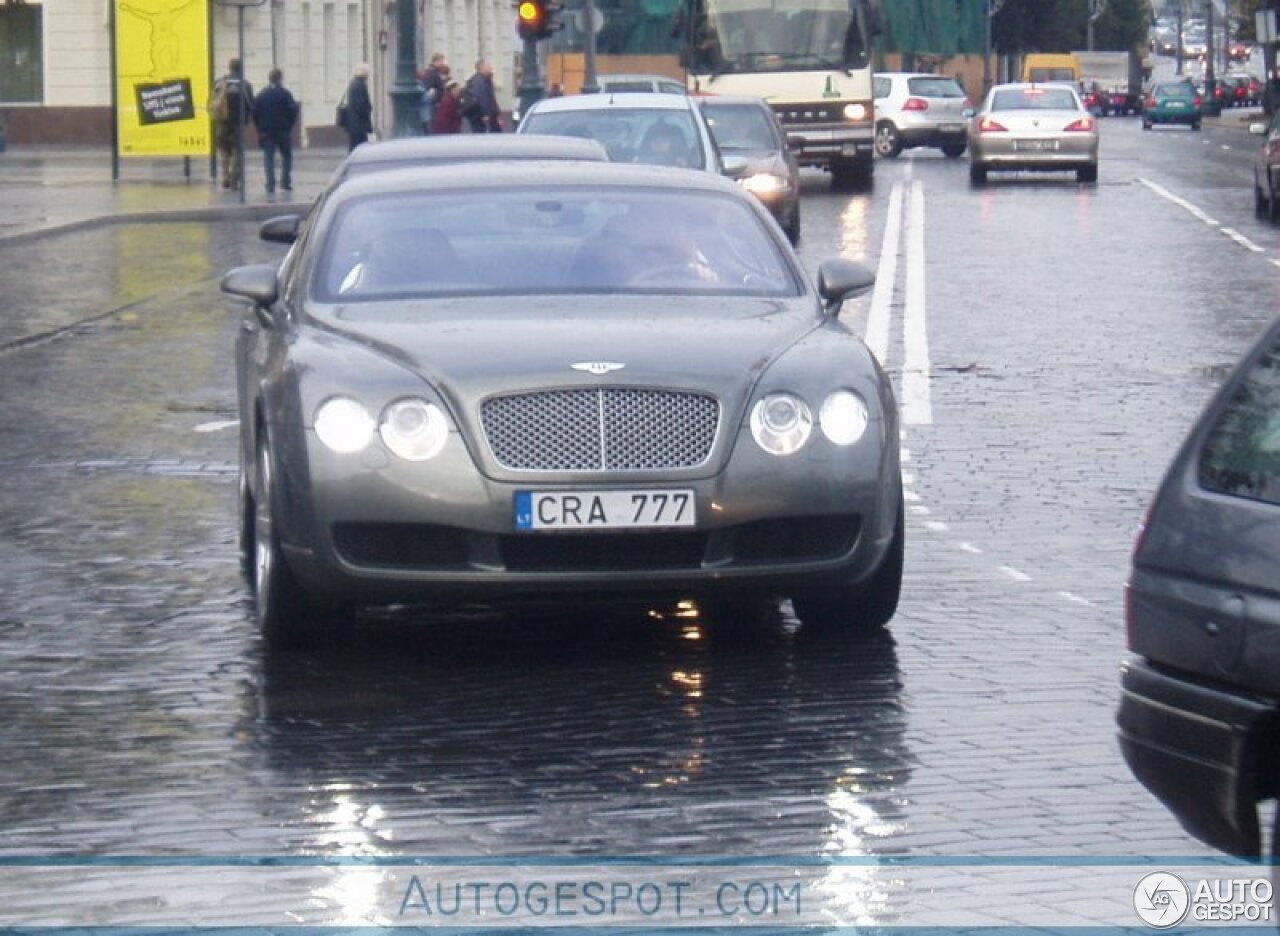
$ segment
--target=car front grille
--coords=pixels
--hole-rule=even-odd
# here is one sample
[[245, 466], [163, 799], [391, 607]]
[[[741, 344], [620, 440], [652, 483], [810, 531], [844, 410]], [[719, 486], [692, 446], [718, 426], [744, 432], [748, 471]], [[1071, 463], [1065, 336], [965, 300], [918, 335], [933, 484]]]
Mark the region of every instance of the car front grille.
[[481, 406], [481, 419], [486, 439], [497, 462], [506, 469], [526, 471], [590, 471], [603, 472], [689, 468], [702, 464], [709, 457], [718, 427], [719, 406], [713, 397], [695, 393], [644, 389], [602, 388], [543, 391], [490, 398]]

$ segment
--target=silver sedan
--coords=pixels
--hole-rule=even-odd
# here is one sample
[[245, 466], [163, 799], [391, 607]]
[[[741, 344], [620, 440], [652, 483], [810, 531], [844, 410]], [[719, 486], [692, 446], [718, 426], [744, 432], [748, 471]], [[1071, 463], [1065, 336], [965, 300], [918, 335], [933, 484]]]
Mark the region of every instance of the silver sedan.
[[1098, 173], [1099, 141], [1096, 118], [1087, 111], [1075, 90], [1067, 85], [1015, 83], [993, 86], [969, 124], [970, 180], [975, 184], [984, 184], [991, 170], [1074, 171], [1081, 182], [1096, 182]]

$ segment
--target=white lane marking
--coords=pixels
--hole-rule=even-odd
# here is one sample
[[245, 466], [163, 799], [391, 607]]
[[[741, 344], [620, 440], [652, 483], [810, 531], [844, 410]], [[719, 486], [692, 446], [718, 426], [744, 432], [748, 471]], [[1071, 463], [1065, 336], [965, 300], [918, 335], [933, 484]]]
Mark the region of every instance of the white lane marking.
[[1087, 599], [1073, 593], [1066, 591], [1059, 591], [1055, 594], [1068, 601], [1085, 606], [1092, 606], [1094, 603]]
[[1280, 259], [1271, 259], [1270, 262], [1277, 267], [1280, 268]]
[[902, 481], [904, 485], [910, 485], [915, 483], [915, 476], [913, 472], [902, 471], [901, 474]]
[[929, 357], [925, 281], [925, 219], [923, 185], [918, 179], [911, 183], [907, 208], [906, 269], [903, 322], [905, 354], [902, 375], [903, 402], [902, 407], [903, 422], [908, 425], [931, 425], [933, 421], [929, 383], [931, 366]]
[[193, 427], [195, 432], [204, 433], [209, 433], [221, 431], [239, 426], [239, 420], [218, 420], [199, 424]]
[[896, 287], [897, 263], [901, 230], [901, 210], [903, 187], [902, 181], [896, 181], [891, 191], [879, 262], [877, 268], [875, 285], [868, 317], [865, 342], [875, 357], [884, 365], [887, 357], [891, 304]]
[[1247, 237], [1234, 229], [1224, 227], [1220, 229], [1223, 234], [1241, 246], [1255, 253], [1264, 253], [1266, 249], [1253, 242]]
[[950, 530], [949, 525], [941, 521], [926, 521], [924, 524], [925, 528], [935, 532], [945, 532]]
[[[918, 493], [910, 490], [904, 490], [904, 500], [909, 503], [919, 503], [922, 499]], [[927, 508], [921, 508], [919, 512], [927, 512]]]
[[961, 551], [978, 555], [984, 554], [984, 550], [969, 542], [965, 541], [958, 544], [958, 547]]
[[1007, 565], [999, 565], [999, 570], [1012, 579], [1016, 581], [1031, 581], [1031, 576], [1014, 568]]
[[1139, 181], [1161, 197], [1182, 208], [1206, 224], [1213, 227], [1219, 227], [1219, 223], [1194, 204], [1172, 193], [1158, 184], [1145, 178], [1140, 178]]

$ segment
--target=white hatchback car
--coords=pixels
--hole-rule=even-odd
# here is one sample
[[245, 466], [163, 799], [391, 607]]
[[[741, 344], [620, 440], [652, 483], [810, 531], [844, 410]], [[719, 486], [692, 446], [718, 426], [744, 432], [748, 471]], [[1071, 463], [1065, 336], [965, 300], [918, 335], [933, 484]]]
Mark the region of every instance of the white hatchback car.
[[957, 158], [964, 153], [966, 146], [967, 120], [965, 111], [972, 106], [963, 88], [954, 78], [924, 73], [880, 72], [873, 77], [873, 90], [875, 114], [875, 152], [882, 157], [896, 157], [905, 149], [919, 147], [937, 147], [948, 157]]

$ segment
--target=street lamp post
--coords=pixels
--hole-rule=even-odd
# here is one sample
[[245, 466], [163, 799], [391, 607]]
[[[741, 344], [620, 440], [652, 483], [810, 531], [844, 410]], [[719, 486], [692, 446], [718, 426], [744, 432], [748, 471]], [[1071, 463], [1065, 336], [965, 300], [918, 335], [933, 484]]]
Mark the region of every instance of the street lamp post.
[[1216, 87], [1213, 40], [1214, 30], [1213, 7], [1213, 0], [1206, 0], [1205, 6], [1206, 12], [1206, 33], [1204, 87], [1204, 101], [1202, 105], [1203, 111], [1210, 116], [1216, 116], [1220, 114], [1221, 110], [1215, 95]]
[[992, 34], [992, 22], [994, 17], [1000, 10], [1005, 0], [984, 0], [984, 44], [982, 90], [981, 98], [985, 96], [992, 84], [991, 65], [991, 58], [993, 49]]
[[397, 20], [396, 62], [395, 81], [390, 93], [392, 99], [393, 117], [392, 137], [401, 137], [421, 135], [422, 129], [418, 114], [418, 104], [421, 94], [417, 86], [416, 25], [416, 0], [396, 0]]

